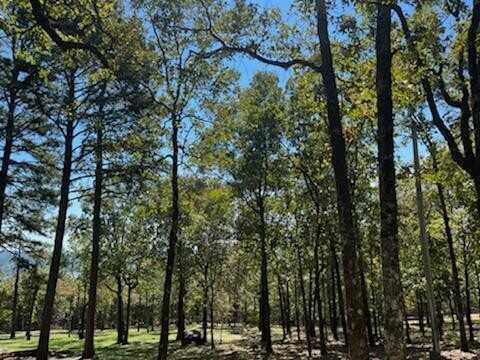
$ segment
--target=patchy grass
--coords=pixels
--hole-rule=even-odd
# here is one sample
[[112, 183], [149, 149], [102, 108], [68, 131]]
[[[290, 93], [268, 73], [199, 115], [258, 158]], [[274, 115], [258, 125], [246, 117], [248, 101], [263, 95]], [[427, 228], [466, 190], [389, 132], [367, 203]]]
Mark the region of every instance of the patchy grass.
[[[215, 341], [215, 348], [211, 349], [210, 345], [200, 346], [189, 346], [182, 348], [174, 341], [176, 334], [173, 329], [170, 335], [170, 360], [259, 360], [264, 358], [257, 329], [253, 328], [248, 328], [233, 332], [228, 329], [217, 328], [214, 333]], [[139, 332], [131, 328], [128, 345], [116, 345], [116, 330], [97, 331], [95, 340], [97, 352], [97, 358], [103, 360], [155, 360], [158, 349], [159, 331], [149, 332], [143, 329]], [[286, 360], [307, 359], [306, 345], [304, 341], [297, 341], [295, 331], [292, 339], [282, 340], [282, 332], [280, 327], [274, 326], [272, 330], [272, 334], [274, 353], [268, 360]], [[65, 330], [56, 330], [51, 333], [50, 349], [55, 353], [66, 356], [70, 359], [79, 359], [84, 342], [75, 334], [69, 336]], [[458, 337], [456, 331], [452, 331], [451, 324], [447, 322], [442, 343], [442, 354], [445, 359], [477, 359], [479, 343], [472, 344], [472, 353], [461, 353], [458, 349]], [[0, 359], [4, 359], [1, 354], [35, 349], [38, 339], [38, 332], [34, 332], [31, 341], [27, 341], [22, 333], [18, 333], [17, 339], [9, 340], [7, 334], [0, 335]], [[412, 320], [411, 325], [413, 343], [408, 346], [408, 359], [428, 359], [429, 341], [429, 333], [422, 337], [416, 323]], [[342, 343], [329, 339], [328, 350], [328, 359], [346, 359], [345, 348]], [[371, 351], [370, 359], [380, 359], [384, 358], [382, 346], [380, 344]], [[313, 359], [320, 359], [319, 343], [313, 343]], [[478, 319], [475, 323], [476, 337], [479, 332]]]

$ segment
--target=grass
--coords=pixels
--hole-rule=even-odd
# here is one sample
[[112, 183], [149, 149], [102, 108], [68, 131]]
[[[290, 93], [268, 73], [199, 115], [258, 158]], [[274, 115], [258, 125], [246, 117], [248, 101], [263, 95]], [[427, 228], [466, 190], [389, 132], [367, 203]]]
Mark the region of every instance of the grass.
[[[173, 327], [170, 336], [170, 354], [169, 359], [176, 360], [240, 360], [263, 359], [259, 336], [256, 328], [244, 328], [240, 334], [233, 333], [229, 330], [217, 328], [214, 334], [216, 346], [214, 350], [208, 345], [204, 346], [188, 346], [182, 349], [175, 341], [176, 333]], [[158, 351], [159, 331], [149, 332], [143, 329], [139, 332], [131, 328], [128, 345], [116, 345], [116, 330], [97, 331], [95, 339], [97, 358], [103, 360], [155, 360]], [[296, 334], [290, 341], [282, 341], [281, 328], [275, 325], [272, 329], [272, 337], [274, 344], [274, 355], [269, 359], [274, 360], [290, 360], [307, 358], [305, 342], [296, 341]], [[83, 341], [78, 339], [77, 334], [72, 333], [70, 337], [65, 330], [56, 330], [51, 333], [50, 348], [53, 352], [68, 356], [72, 359], [78, 359], [82, 351]], [[38, 341], [38, 332], [33, 333], [32, 340], [27, 341], [22, 333], [18, 332], [17, 339], [12, 340], [8, 339], [8, 334], [0, 334], [0, 359], [3, 359], [2, 354], [35, 349]], [[451, 329], [448, 321], [445, 325], [445, 332], [442, 343], [443, 353], [446, 359], [473, 359], [474, 354], [458, 353], [458, 340], [457, 331]], [[410, 322], [412, 329], [412, 336], [413, 344], [408, 346], [409, 359], [428, 359], [429, 334], [422, 338], [415, 322]], [[329, 359], [345, 359], [345, 350], [344, 346], [330, 339], [329, 346]], [[381, 346], [377, 346], [371, 353], [371, 359], [380, 359], [384, 358]], [[314, 343], [313, 359], [320, 359], [318, 344]], [[479, 319], [475, 317], [475, 331], [477, 337], [479, 330]], [[480, 344], [476, 343], [472, 345], [472, 352], [477, 353]]]
[[[129, 335], [129, 345], [120, 345], [116, 343], [116, 330], [112, 330], [97, 331], [95, 338], [96, 353], [98, 358], [104, 360], [131, 359], [141, 360], [154, 359], [158, 351], [159, 331], [148, 332], [142, 328], [138, 333], [136, 329], [131, 329]], [[55, 330], [51, 332], [50, 345], [50, 350], [56, 353], [69, 354], [76, 356], [81, 354], [83, 347], [83, 340], [79, 339], [76, 333], [72, 333], [69, 337], [67, 330]], [[26, 340], [24, 333], [18, 332], [16, 339], [10, 340], [8, 334], [0, 334], [0, 360], [3, 354], [22, 351], [26, 351], [35, 349], [38, 342], [38, 332], [33, 332], [32, 337], [30, 341]], [[209, 346], [203, 346], [199, 347], [191, 346], [184, 349], [178, 352], [179, 345], [174, 342], [177, 333], [172, 329], [169, 338], [171, 342], [169, 350], [176, 355], [172, 355], [172, 359], [212, 359], [216, 356]], [[242, 335], [234, 334], [229, 331], [217, 329], [214, 334], [215, 340], [220, 347], [225, 344], [229, 344], [242, 339]]]

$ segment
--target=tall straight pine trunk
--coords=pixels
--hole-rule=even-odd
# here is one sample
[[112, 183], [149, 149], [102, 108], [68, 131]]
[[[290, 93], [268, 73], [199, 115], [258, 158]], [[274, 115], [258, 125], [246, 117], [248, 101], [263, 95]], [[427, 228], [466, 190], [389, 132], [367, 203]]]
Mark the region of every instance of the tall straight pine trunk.
[[55, 298], [57, 282], [59, 275], [66, 221], [67, 215], [69, 196], [72, 165], [73, 148], [74, 128], [76, 117], [74, 109], [75, 95], [75, 74], [73, 70], [69, 75], [68, 80], [68, 90], [66, 107], [71, 110], [68, 115], [65, 136], [64, 155], [59, 204], [58, 211], [54, 242], [54, 247], [50, 267], [40, 329], [40, 334], [37, 352], [37, 360], [47, 360], [48, 358], [50, 331], [53, 314], [53, 309]]
[[168, 354], [168, 342], [170, 318], [170, 305], [172, 285], [172, 281], [174, 269], [179, 223], [179, 199], [178, 176], [178, 156], [179, 152], [178, 139], [178, 133], [179, 119], [175, 114], [171, 119], [172, 129], [171, 141], [172, 147], [172, 162], [171, 179], [172, 201], [171, 224], [167, 254], [167, 260], [165, 272], [164, 289], [161, 313], [161, 332], [159, 346], [158, 360], [167, 360]]

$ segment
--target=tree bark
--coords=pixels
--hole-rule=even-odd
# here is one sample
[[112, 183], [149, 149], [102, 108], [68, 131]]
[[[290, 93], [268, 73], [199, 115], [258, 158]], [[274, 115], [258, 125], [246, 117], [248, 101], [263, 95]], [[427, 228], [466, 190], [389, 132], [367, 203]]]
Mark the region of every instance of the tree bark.
[[466, 316], [469, 332], [469, 341], [473, 343], [475, 339], [474, 338], [473, 324], [471, 316], [471, 295], [470, 286], [469, 273], [468, 266], [469, 268], [468, 259], [468, 252], [466, 246], [465, 240], [463, 240], [463, 249], [464, 271], [465, 285], [466, 307]]
[[332, 163], [335, 177], [337, 200], [338, 219], [343, 242], [343, 259], [346, 296], [348, 351], [349, 357], [361, 360], [368, 360], [369, 354], [362, 303], [356, 300], [361, 298], [361, 290], [357, 254], [357, 236], [353, 220], [354, 208], [350, 192], [350, 184], [346, 159], [345, 141], [343, 134], [342, 117], [340, 109], [328, 29], [327, 13], [325, 0], [316, 0], [317, 22], [317, 33], [320, 47], [323, 85], [327, 106], [328, 128], [332, 153]]
[[391, 39], [391, 11], [389, 5], [377, 4], [376, 57], [377, 61], [376, 70], [376, 89], [377, 95], [378, 129], [377, 139], [378, 143], [380, 207], [381, 239], [384, 299], [385, 354], [388, 359], [406, 359], [404, 334], [403, 329], [403, 303], [401, 287], [398, 236], [398, 223], [396, 189], [396, 180], [394, 158], [394, 130], [392, 92], [392, 79], [391, 72], [392, 62]]
[[5, 128], [5, 135], [3, 153], [0, 176], [0, 233], [1, 235], [6, 195], [6, 189], [8, 182], [8, 174], [13, 145], [15, 123], [14, 125], [15, 114], [17, 103], [17, 91], [16, 87], [18, 75], [19, 75], [18, 70], [14, 69], [11, 81], [9, 85], [8, 95], [8, 110]]
[[31, 339], [31, 329], [33, 314], [35, 307], [36, 300], [40, 285], [34, 282], [32, 292], [32, 296], [31, 300], [29, 304], [27, 315], [26, 329], [26, 333], [25, 335], [27, 340], [30, 341]]
[[129, 338], [130, 319], [131, 315], [131, 295], [133, 288], [132, 284], [128, 284], [127, 287], [127, 300], [126, 313], [126, 317], [124, 335], [122, 340], [122, 344], [124, 345], [128, 344]]
[[271, 335], [270, 310], [268, 284], [268, 267], [266, 230], [264, 201], [261, 195], [257, 197], [257, 205], [259, 213], [259, 232], [261, 251], [261, 273], [260, 296], [261, 325], [263, 345], [267, 354], [272, 354], [273, 350], [272, 348]]
[[169, 236], [169, 241], [167, 255], [167, 260], [165, 272], [164, 289], [161, 314], [161, 332], [159, 346], [158, 360], [167, 360], [168, 356], [168, 346], [169, 326], [170, 320], [169, 316], [172, 284], [172, 280], [174, 269], [180, 215], [179, 212], [179, 199], [178, 176], [178, 155], [179, 151], [178, 140], [178, 132], [179, 120], [176, 116], [172, 116], [171, 122], [172, 126], [172, 134], [171, 138], [172, 148], [172, 169], [171, 178], [172, 200], [172, 209], [171, 226]]
[[102, 197], [103, 173], [103, 101], [99, 110], [100, 115], [96, 125], [96, 135], [95, 158], [96, 163], [95, 174], [94, 199], [92, 229], [92, 248], [90, 269], [89, 280], [88, 309], [86, 325], [86, 334], [83, 355], [85, 359], [93, 358], [95, 353], [94, 343], [97, 294], [98, 273], [100, 254], [101, 228], [101, 211]]
[[181, 345], [184, 346], [186, 345], [185, 338], [185, 318], [184, 301], [186, 294], [185, 283], [184, 270], [182, 264], [182, 255], [183, 251], [182, 244], [179, 244], [178, 253], [179, 260], [178, 262], [179, 266], [178, 277], [178, 284], [179, 288], [178, 292], [177, 315], [177, 332], [176, 341], [180, 341]]
[[122, 344], [124, 336], [124, 330], [123, 307], [123, 287], [122, 280], [120, 275], [116, 275], [117, 289], [117, 344]]
[[18, 292], [19, 288], [20, 270], [20, 258], [16, 258], [16, 269], [15, 276], [14, 289], [12, 299], [12, 311], [11, 324], [10, 339], [15, 339], [16, 334], [16, 330], [18, 322]]
[[327, 357], [326, 337], [325, 335], [324, 320], [322, 308], [322, 300], [320, 291], [320, 287], [321, 279], [320, 279], [319, 254], [321, 227], [319, 222], [320, 216], [320, 212], [317, 206], [317, 219], [314, 249], [314, 255], [315, 277], [315, 295], [317, 299], [318, 306], [319, 328], [320, 344], [321, 356], [325, 358]]
[[204, 287], [202, 317], [202, 327], [203, 333], [202, 337], [204, 343], [207, 343], [208, 318], [208, 264], [206, 264], [204, 268]]
[[[40, 329], [40, 334], [37, 352], [37, 360], [47, 360], [48, 358], [50, 331], [53, 314], [53, 309], [56, 291], [56, 287], [59, 275], [66, 221], [68, 206], [72, 165], [72, 159], [75, 117], [75, 113], [72, 111], [68, 116], [65, 134], [65, 140], [64, 155], [59, 204], [54, 242], [54, 246], [49, 273]], [[73, 71], [69, 76], [68, 83], [67, 107], [73, 110], [75, 100], [75, 75]]]

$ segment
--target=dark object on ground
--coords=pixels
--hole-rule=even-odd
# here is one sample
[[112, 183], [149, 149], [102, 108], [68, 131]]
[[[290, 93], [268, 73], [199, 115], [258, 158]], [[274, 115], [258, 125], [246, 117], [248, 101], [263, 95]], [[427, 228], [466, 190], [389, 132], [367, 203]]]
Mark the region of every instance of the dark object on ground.
[[198, 346], [203, 344], [203, 342], [202, 337], [200, 331], [196, 330], [191, 331], [193, 332], [187, 332], [185, 335], [185, 342], [187, 345], [192, 344], [194, 344]]

